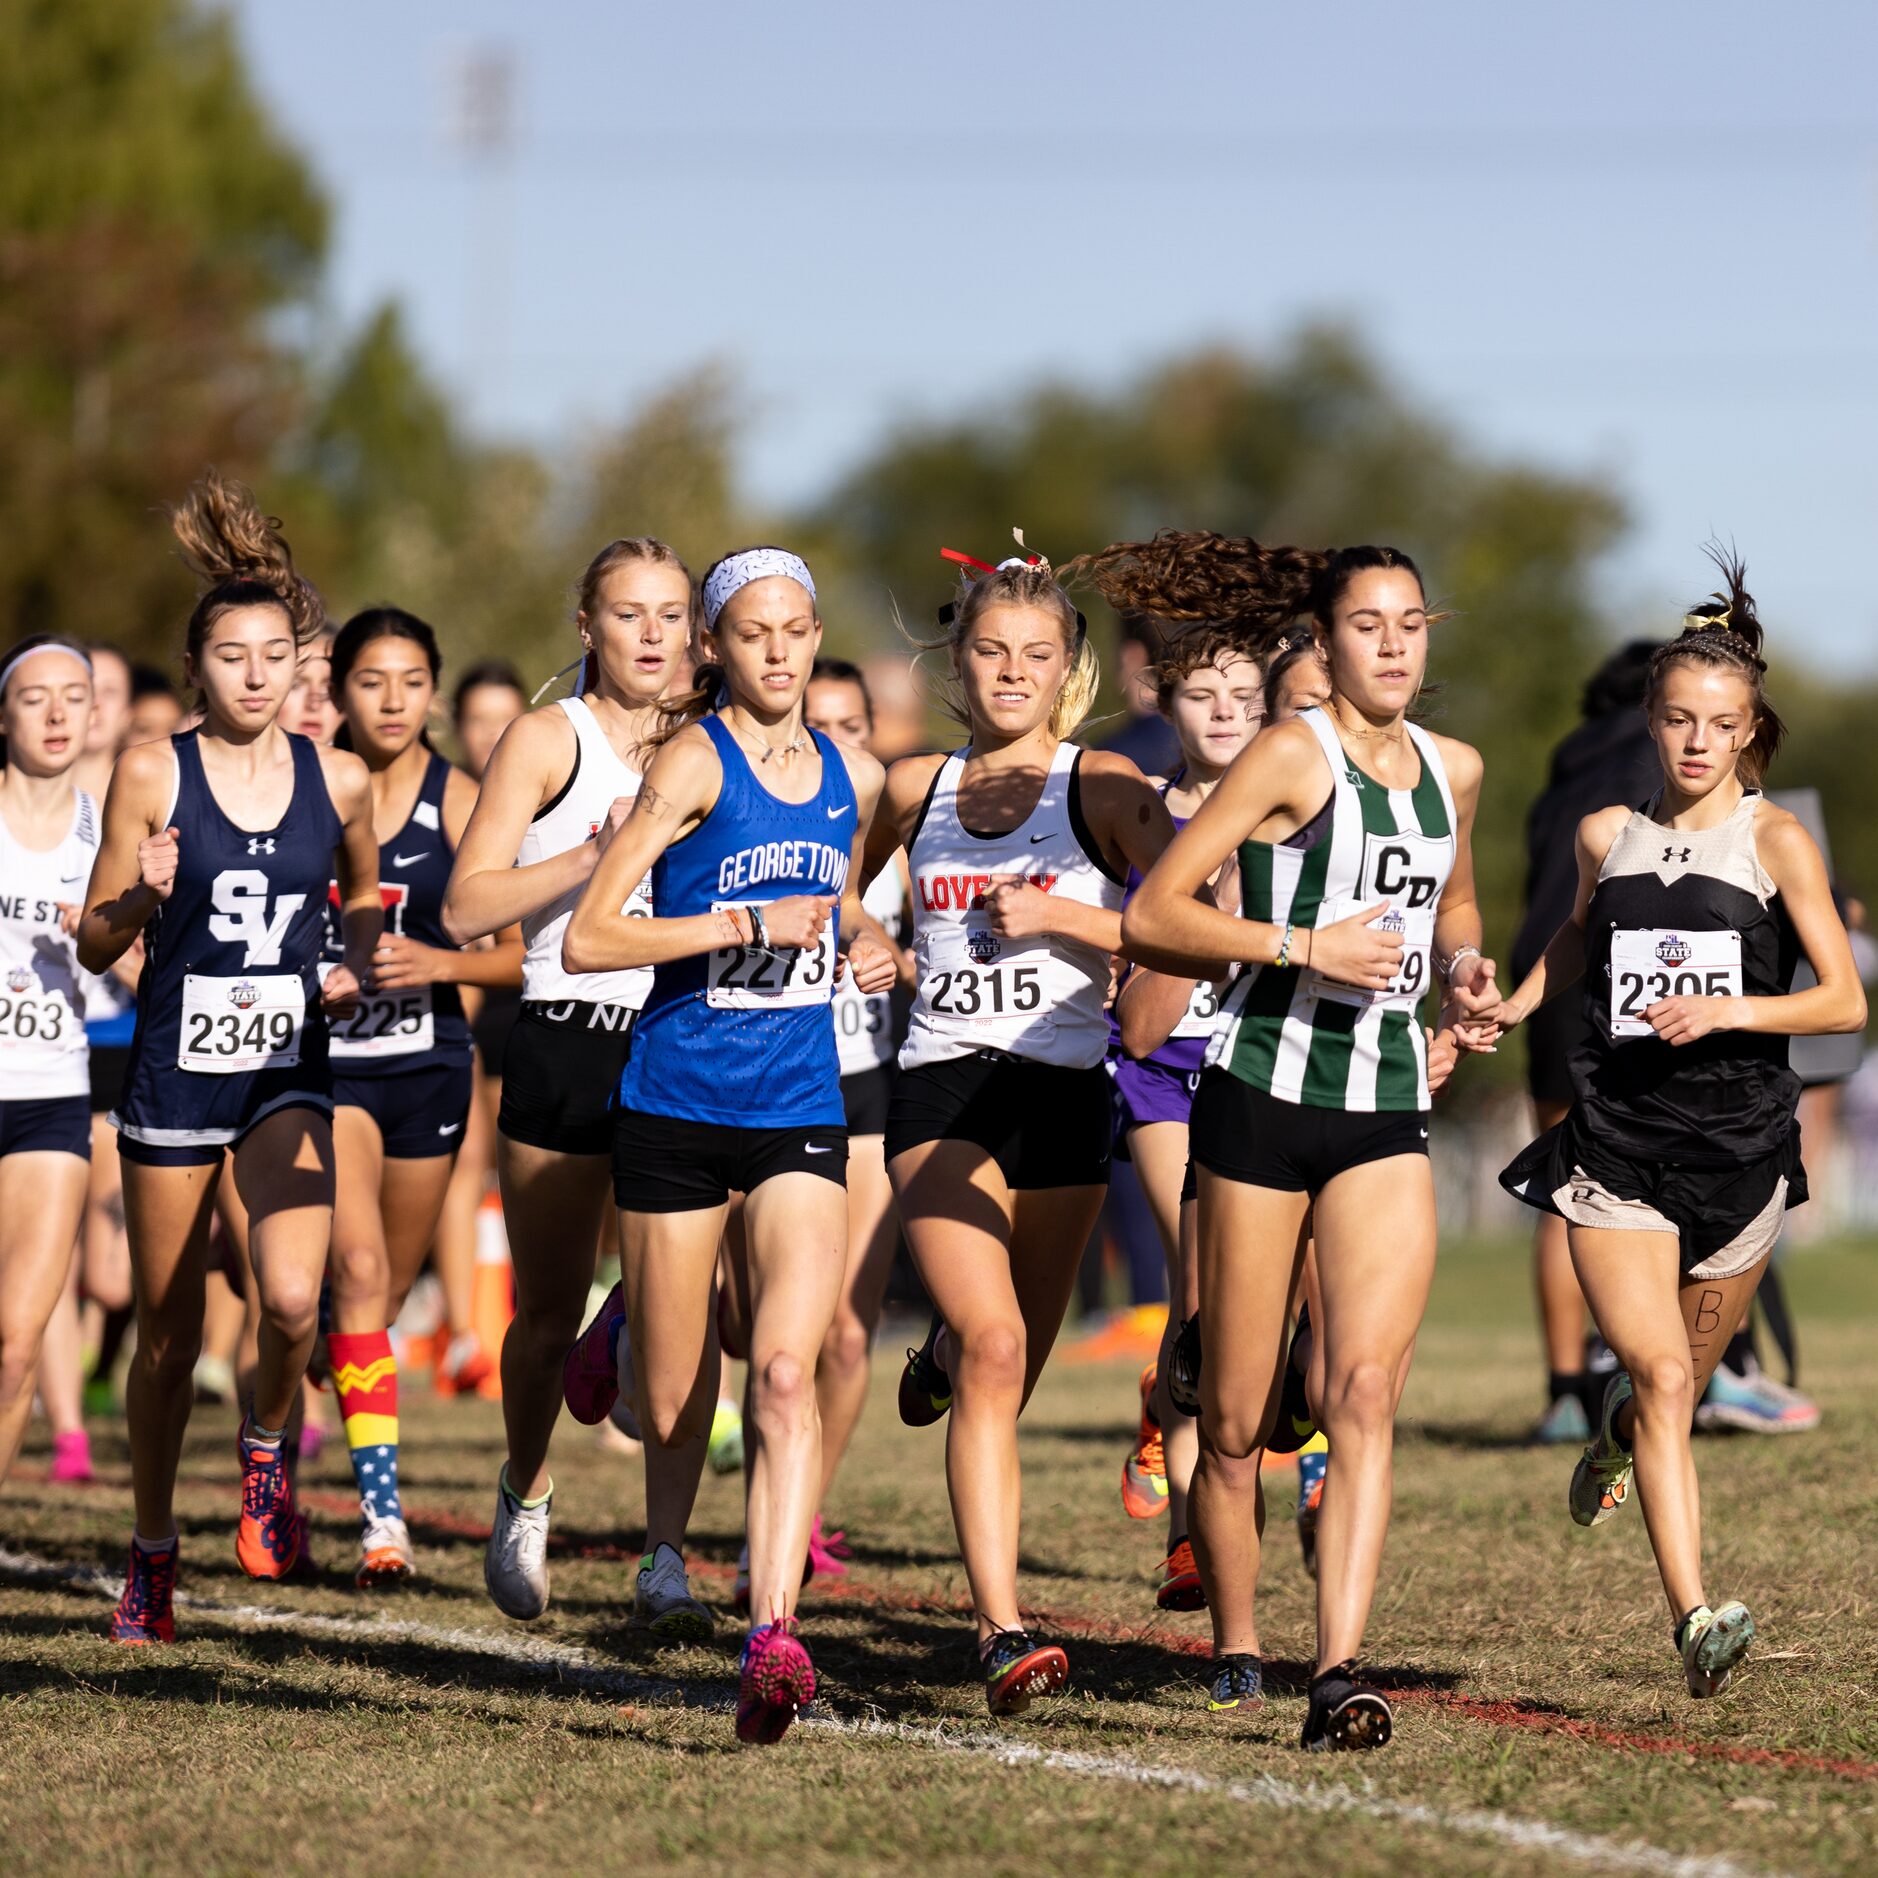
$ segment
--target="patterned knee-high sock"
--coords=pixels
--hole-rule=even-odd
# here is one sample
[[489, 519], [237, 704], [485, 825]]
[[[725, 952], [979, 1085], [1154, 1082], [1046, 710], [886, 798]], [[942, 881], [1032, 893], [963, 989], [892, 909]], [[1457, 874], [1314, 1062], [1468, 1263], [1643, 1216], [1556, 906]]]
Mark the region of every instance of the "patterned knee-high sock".
[[339, 1398], [351, 1462], [361, 1498], [362, 1511], [367, 1520], [402, 1517], [398, 1486], [398, 1452], [397, 1369], [387, 1330], [366, 1333], [329, 1333], [328, 1344], [332, 1379]]

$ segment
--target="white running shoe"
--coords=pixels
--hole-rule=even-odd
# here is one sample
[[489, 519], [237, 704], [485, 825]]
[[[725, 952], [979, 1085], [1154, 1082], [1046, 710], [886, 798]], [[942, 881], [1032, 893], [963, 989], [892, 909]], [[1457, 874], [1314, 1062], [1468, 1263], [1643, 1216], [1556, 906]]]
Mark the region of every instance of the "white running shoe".
[[714, 1620], [710, 1611], [691, 1594], [683, 1558], [672, 1546], [662, 1543], [638, 1571], [630, 1628], [648, 1632], [663, 1641], [676, 1643], [709, 1641], [714, 1631]]
[[547, 1609], [551, 1592], [546, 1558], [552, 1491], [536, 1507], [525, 1507], [509, 1493], [505, 1480], [499, 1480], [496, 1516], [485, 1554], [485, 1582], [492, 1600], [504, 1614], [517, 1621], [533, 1621]]
[[362, 1589], [391, 1587], [413, 1576], [415, 1567], [414, 1552], [406, 1524], [402, 1517], [368, 1519], [362, 1534], [360, 1563], [355, 1572], [355, 1584]]
[[1613, 1376], [1606, 1388], [1599, 1427], [1592, 1443], [1586, 1447], [1573, 1472], [1568, 1497], [1571, 1515], [1578, 1525], [1591, 1527], [1604, 1522], [1623, 1508], [1629, 1498], [1634, 1461], [1631, 1451], [1620, 1445], [1611, 1428], [1621, 1405], [1632, 1397], [1632, 1385], [1628, 1374], [1621, 1371]]
[[1745, 1656], [1755, 1636], [1754, 1625], [1746, 1605], [1734, 1600], [1715, 1611], [1702, 1605], [1688, 1615], [1674, 1640], [1684, 1665], [1687, 1688], [1691, 1696], [1700, 1699], [1716, 1696], [1726, 1690], [1734, 1666]]

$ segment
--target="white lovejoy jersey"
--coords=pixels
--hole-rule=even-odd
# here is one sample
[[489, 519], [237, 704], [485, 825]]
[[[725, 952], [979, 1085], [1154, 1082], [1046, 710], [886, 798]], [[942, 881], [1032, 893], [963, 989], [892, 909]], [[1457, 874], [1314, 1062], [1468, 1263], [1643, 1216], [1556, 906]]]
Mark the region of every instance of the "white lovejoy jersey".
[[984, 908], [984, 890], [995, 876], [1020, 876], [1057, 897], [1119, 912], [1125, 884], [1099, 856], [1081, 815], [1077, 776], [1081, 748], [1066, 742], [1058, 746], [1037, 805], [1022, 825], [1006, 834], [973, 834], [960, 821], [956, 796], [967, 752], [955, 753], [942, 764], [910, 847], [918, 986], [900, 1066], [909, 1069], [990, 1049], [1061, 1067], [1094, 1067], [1105, 1059], [1109, 1037], [1105, 1001], [1110, 975], [1108, 955], [1099, 948], [1054, 934], [1012, 940], [993, 933]]
[[61, 929], [59, 903], [83, 906], [98, 848], [100, 827], [96, 802], [87, 792], [77, 790], [71, 827], [58, 845], [43, 851], [22, 846], [0, 815], [0, 1100], [42, 1100], [89, 1094], [88, 1048], [84, 1025], [86, 975], [76, 963], [75, 942]]
[[[844, 1077], [869, 1072], [890, 1061], [894, 1055], [890, 993], [862, 994], [855, 985], [852, 971], [844, 971], [835, 991], [832, 1004], [840, 1075]], [[907, 904], [907, 890], [896, 857], [873, 881], [862, 896], [863, 907], [898, 942]]]
[[[559, 703], [576, 736], [575, 763], [561, 791], [533, 818], [521, 842], [516, 865], [529, 865], [575, 848], [598, 833], [616, 799], [637, 796], [643, 777], [619, 756], [584, 700], [571, 695]], [[525, 944], [522, 993], [524, 1000], [558, 1003], [576, 1001], [641, 1009], [650, 990], [653, 973], [650, 967], [610, 972], [571, 973], [562, 964], [563, 934], [581, 890], [578, 886], [520, 922]], [[621, 909], [630, 916], [651, 917], [650, 870]]]

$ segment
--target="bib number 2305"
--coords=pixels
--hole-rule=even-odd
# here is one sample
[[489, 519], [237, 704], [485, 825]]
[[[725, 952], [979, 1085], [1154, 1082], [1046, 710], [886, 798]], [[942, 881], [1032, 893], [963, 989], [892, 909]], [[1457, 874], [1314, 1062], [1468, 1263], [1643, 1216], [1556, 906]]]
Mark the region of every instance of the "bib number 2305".
[[1614, 1040], [1646, 1039], [1656, 1034], [1644, 1014], [1653, 1003], [1674, 996], [1732, 997], [1742, 995], [1743, 981], [1740, 934], [1733, 930], [1678, 932], [1655, 929], [1617, 929], [1611, 935], [1611, 1034]]
[[775, 1009], [827, 1003], [832, 999], [835, 980], [836, 933], [833, 921], [825, 925], [816, 946], [770, 952], [736, 946], [716, 949], [707, 957], [706, 1004], [713, 1009]]
[[191, 974], [185, 977], [178, 1067], [187, 1072], [226, 1075], [298, 1066], [306, 1009], [304, 982], [297, 974], [257, 974], [231, 977]]

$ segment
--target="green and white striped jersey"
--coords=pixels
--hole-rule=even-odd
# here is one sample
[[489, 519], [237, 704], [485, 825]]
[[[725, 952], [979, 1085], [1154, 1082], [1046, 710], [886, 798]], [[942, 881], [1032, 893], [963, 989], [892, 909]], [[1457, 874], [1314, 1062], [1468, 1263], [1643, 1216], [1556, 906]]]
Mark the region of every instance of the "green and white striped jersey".
[[1407, 728], [1421, 759], [1421, 773], [1413, 790], [1388, 790], [1356, 767], [1321, 708], [1301, 714], [1323, 748], [1333, 786], [1327, 813], [1284, 844], [1246, 840], [1239, 849], [1244, 918], [1316, 930], [1385, 900], [1389, 910], [1374, 923], [1404, 933], [1402, 967], [1390, 987], [1372, 991], [1339, 984], [1297, 965], [1248, 967], [1233, 986], [1209, 1046], [1207, 1062], [1284, 1101], [1354, 1112], [1424, 1111], [1430, 1107], [1424, 1037], [1418, 1009], [1429, 983], [1435, 912], [1454, 863], [1457, 819], [1449, 783], [1432, 738], [1412, 723]]

